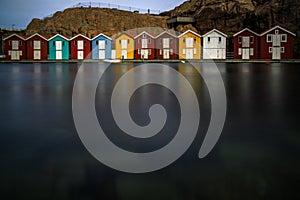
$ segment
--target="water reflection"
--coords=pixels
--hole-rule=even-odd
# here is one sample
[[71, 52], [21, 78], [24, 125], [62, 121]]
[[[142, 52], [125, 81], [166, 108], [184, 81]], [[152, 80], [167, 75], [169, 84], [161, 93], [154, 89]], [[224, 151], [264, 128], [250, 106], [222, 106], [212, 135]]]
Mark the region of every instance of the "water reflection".
[[[295, 64], [272, 64], [271, 66], [262, 64], [218, 64], [226, 89], [228, 100], [228, 111], [226, 124], [220, 140], [211, 154], [203, 160], [196, 159], [210, 116], [210, 98], [205, 84], [195, 69], [188, 64], [179, 63], [168, 64], [188, 79], [198, 96], [201, 109], [201, 125], [199, 129], [199, 135], [187, 153], [179, 160], [167, 168], [151, 174], [136, 175], [117, 172], [99, 163], [86, 151], [78, 137], [72, 120], [71, 99], [74, 79], [80, 64], [62, 63], [37, 63], [33, 64], [0, 64], [0, 125], [1, 129], [0, 152], [0, 188], [3, 198], [10, 199], [155, 199], [298, 199], [299, 171], [300, 135], [299, 118], [300, 87], [299, 80], [300, 68]], [[122, 147], [135, 151], [144, 151], [159, 148], [169, 142], [178, 128], [176, 125], [180, 119], [178, 102], [169, 90], [158, 86], [146, 86], [139, 89], [130, 101], [132, 118], [139, 124], [146, 124], [148, 120], [147, 113], [149, 106], [158, 103], [163, 104], [168, 113], [168, 125], [165, 130], [166, 135], [159, 135], [153, 140], [133, 140], [124, 136], [113, 121], [110, 110], [111, 90], [122, 75], [139, 64], [123, 64], [111, 64], [99, 83], [95, 100], [97, 112], [105, 112], [105, 118], [99, 117], [99, 122], [104, 124], [105, 128], [113, 132], [109, 137], [115, 143]], [[92, 75], [94, 70], [103, 70], [103, 67], [92, 68], [93, 63], [85, 63], [84, 69]], [[154, 76], [155, 72], [145, 68], [144, 77]], [[125, 92], [135, 81], [123, 86]], [[200, 63], [201, 73], [207, 73]], [[166, 81], [170, 81], [166, 70]]]

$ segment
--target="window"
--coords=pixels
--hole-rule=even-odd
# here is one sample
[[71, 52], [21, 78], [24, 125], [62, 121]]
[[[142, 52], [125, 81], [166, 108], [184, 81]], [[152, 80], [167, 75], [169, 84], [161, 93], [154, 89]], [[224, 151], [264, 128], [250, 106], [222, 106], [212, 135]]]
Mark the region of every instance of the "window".
[[65, 41], [64, 42], [63, 40], [62, 45], [65, 46]]
[[75, 41], [74, 40], [74, 45], [77, 46], [77, 42]]
[[54, 42], [56, 41], [53, 41], [53, 45], [54, 47], [56, 43]]
[[250, 43], [253, 44], [254, 42], [254, 37], [252, 35], [250, 38]]
[[287, 42], [287, 35], [286, 34], [282, 34], [281, 37], [281, 42]]
[[194, 48], [194, 55], [198, 54], [197, 53], [197, 48]]
[[185, 43], [186, 39], [185, 41], [185, 37], [183, 40], [183, 43]]
[[122, 43], [120, 39], [119, 42], [120, 45]]
[[183, 52], [182, 52], [184, 56], [186, 53], [186, 49], [183, 49]]
[[241, 44], [242, 42], [242, 37], [240, 35], [238, 38], [238, 43]]
[[197, 39], [195, 37], [194, 40], [195, 44], [197, 41]]
[[22, 41], [19, 41], [19, 45], [22, 46]]
[[271, 47], [269, 47], [269, 53], [272, 53], [273, 52], [273, 48]]
[[283, 47], [281, 47], [281, 53], [285, 53], [285, 48]]
[[212, 41], [211, 40], [210, 36], [209, 38], [208, 36], [208, 42]]
[[219, 37], [219, 43], [221, 43], [222, 39], [223, 38]]
[[252, 48], [250, 48], [250, 56], [253, 56], [254, 54], [254, 49]]
[[162, 55], [162, 49], [160, 49], [159, 52], [160, 55]]
[[139, 39], [138, 41], [139, 45], [141, 43], [141, 39]]
[[269, 34], [267, 36], [267, 42], [272, 42], [272, 36], [273, 35]]
[[148, 44], [151, 44], [151, 39], [149, 38], [148, 40]]
[[130, 44], [130, 40], [128, 38], [128, 44]]
[[174, 54], [173, 53], [173, 49], [170, 49], [170, 55]]
[[138, 53], [140, 56], [141, 52], [141, 49], [138, 49]]
[[170, 39], [170, 44], [174, 43], [173, 42], [173, 39], [171, 37]]
[[278, 30], [275, 30], [275, 33], [276, 35], [280, 33], [279, 32]]
[[151, 49], [148, 49], [148, 55], [151, 55], [152, 52]]
[[144, 32], [143, 37], [144, 38], [146, 38], [146, 34]]
[[242, 49], [240, 47], [238, 50], [238, 55], [242, 55]]
[[162, 44], [162, 38], [160, 38], [160, 44]]

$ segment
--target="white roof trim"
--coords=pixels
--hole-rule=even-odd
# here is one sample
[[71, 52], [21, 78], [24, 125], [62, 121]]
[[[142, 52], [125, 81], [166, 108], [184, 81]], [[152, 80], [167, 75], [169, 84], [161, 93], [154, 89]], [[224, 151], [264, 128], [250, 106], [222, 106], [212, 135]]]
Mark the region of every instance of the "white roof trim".
[[225, 37], [228, 37], [226, 34], [216, 29], [214, 29], [210, 31], [202, 36], [203, 37], [205, 37], [214, 32], [216, 32], [220, 34]]
[[235, 37], [240, 34], [246, 31], [248, 31], [252, 33], [257, 36], [261, 36], [259, 34], [247, 28], [244, 29], [233, 35], [233, 37]]
[[178, 36], [178, 38], [179, 38], [186, 34], [190, 32], [191, 33], [199, 37], [201, 37], [201, 35], [191, 30], [188, 30]]
[[70, 40], [70, 41], [80, 36], [90, 41], [91, 39], [81, 34], [79, 34], [75, 36], [68, 40]]
[[15, 33], [3, 39], [3, 41], [4, 41], [14, 36], [18, 37], [19, 38], [24, 41], [26, 41], [26, 38], [24, 38], [21, 36]]
[[61, 37], [66, 40], [68, 41], [71, 40], [67, 38], [60, 34], [57, 34], [48, 39], [49, 42], [51, 40], [58, 36]]
[[155, 37], [149, 33], [145, 31], [142, 32], [133, 38], [135, 39], [139, 37], [143, 34], [145, 34], [153, 38], [154, 40]]
[[155, 39], [159, 38], [161, 36], [166, 33], [167, 34], [176, 38], [178, 38], [178, 37], [169, 32], [165, 30], [166, 31], [164, 31], [155, 37]]
[[296, 36], [296, 34], [289, 31], [285, 29], [280, 26], [276, 26], [272, 28], [261, 34], [260, 36], [263, 36], [268, 33], [276, 29], [280, 29], [294, 36]]
[[107, 39], [111, 40], [113, 39], [109, 37], [106, 35], [101, 33], [99, 34], [90, 40], [95, 40], [97, 37], [102, 36], [106, 37]]
[[38, 33], [36, 33], [32, 35], [26, 39], [26, 41], [34, 37], [34, 36], [38, 36], [47, 41], [49, 39], [47, 39]]

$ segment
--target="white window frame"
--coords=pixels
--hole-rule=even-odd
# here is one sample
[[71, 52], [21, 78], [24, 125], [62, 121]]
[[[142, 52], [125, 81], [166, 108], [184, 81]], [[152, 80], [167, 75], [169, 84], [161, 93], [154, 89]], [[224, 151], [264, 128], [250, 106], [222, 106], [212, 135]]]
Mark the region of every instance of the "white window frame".
[[254, 50], [255, 49], [251, 48], [250, 48], [249, 52], [250, 50], [249, 54], [250, 56], [254, 56]]
[[[268, 34], [266, 39], [267, 41], [267, 43], [273, 42], [273, 38], [272, 34]], [[270, 36], [270, 41], [269, 39]]]
[[238, 55], [242, 55], [242, 48], [238, 48]]
[[[281, 42], [287, 42], [287, 34], [282, 34], [281, 37]], [[283, 40], [283, 35], [285, 38], [285, 40]]]
[[273, 47], [269, 47], [269, 53], [272, 53], [273, 51]]

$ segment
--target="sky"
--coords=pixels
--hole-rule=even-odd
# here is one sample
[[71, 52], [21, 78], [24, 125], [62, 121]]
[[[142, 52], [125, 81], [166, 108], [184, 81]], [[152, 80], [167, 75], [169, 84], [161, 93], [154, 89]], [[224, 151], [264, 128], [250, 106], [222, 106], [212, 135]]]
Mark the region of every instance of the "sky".
[[61, 11], [76, 4], [80, 2], [93, 2], [108, 3], [120, 5], [125, 6], [130, 6], [138, 8], [146, 9], [150, 9], [164, 11], [169, 10], [179, 5], [186, 0], [134, 0], [85, 0], [80, 1], [78, 0], [1, 0], [0, 7], [0, 28], [25, 28], [30, 22], [32, 18], [39, 18], [41, 19], [54, 13], [57, 11]]

